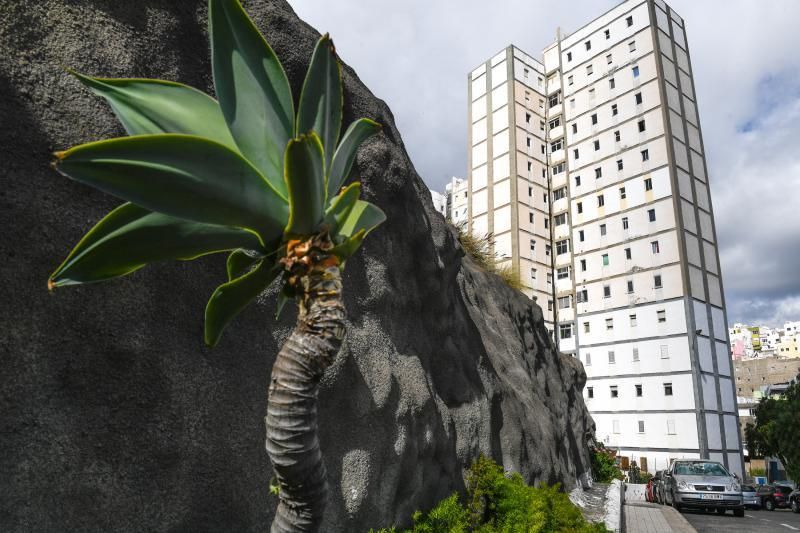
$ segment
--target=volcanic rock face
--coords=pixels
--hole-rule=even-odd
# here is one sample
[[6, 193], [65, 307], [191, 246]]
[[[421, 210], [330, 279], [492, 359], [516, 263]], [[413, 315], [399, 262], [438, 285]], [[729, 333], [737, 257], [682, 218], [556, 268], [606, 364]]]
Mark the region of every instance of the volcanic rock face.
[[[64, 65], [96, 76], [168, 78], [211, 91], [204, 2], [160, 0], [114, 1], [45, 0], [5, 3], [0, 13], [0, 199], [2, 298], [0, 308], [0, 413], [0, 531], [264, 531], [276, 504], [268, 489], [271, 471], [263, 443], [267, 381], [274, 356], [293, 323], [292, 312], [276, 323], [274, 294], [268, 294], [239, 317], [213, 351], [201, 344], [204, 302], [225, 276], [223, 257], [152, 266], [118, 281], [46, 293], [46, 277], [85, 231], [119, 201], [59, 176], [49, 168], [50, 152], [84, 142], [124, 134], [106, 105], [61, 70]], [[366, 89], [353, 71], [345, 67], [345, 124], [364, 115], [383, 123], [385, 131], [362, 146], [357, 163], [367, 198], [385, 209], [389, 221], [368, 238], [362, 252], [347, 264], [344, 292], [351, 325], [341, 355], [325, 377], [320, 397], [321, 439], [332, 488], [325, 531], [363, 531], [373, 527], [408, 524], [411, 514], [464, 487], [462, 472], [481, 451], [530, 481], [562, 482], [568, 490], [589, 467], [586, 439], [593, 425], [580, 394], [586, 377], [577, 360], [554, 353], [537, 306], [467, 260], [451, 230], [432, 208], [428, 192], [409, 159], [388, 107]], [[301, 21], [285, 1], [252, 0], [245, 5], [285, 65], [297, 95], [318, 33]]]

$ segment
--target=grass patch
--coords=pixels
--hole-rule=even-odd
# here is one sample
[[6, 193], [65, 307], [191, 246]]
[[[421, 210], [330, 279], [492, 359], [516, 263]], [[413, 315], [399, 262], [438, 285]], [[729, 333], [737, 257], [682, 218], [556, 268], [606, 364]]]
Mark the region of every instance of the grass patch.
[[518, 271], [509, 264], [507, 259], [501, 259], [492, 251], [495, 246], [494, 236], [490, 233], [478, 237], [469, 232], [465, 223], [461, 223], [453, 227], [457, 230], [458, 239], [466, 254], [485, 271], [497, 275], [510, 287], [519, 291], [524, 289]]

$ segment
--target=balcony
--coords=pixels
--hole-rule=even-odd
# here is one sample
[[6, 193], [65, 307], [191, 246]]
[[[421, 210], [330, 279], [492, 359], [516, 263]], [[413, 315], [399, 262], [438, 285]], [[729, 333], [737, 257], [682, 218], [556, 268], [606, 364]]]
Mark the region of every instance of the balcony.
[[552, 141], [561, 137], [563, 137], [564, 133], [564, 126], [560, 125], [550, 129], [548, 133], [548, 141]]

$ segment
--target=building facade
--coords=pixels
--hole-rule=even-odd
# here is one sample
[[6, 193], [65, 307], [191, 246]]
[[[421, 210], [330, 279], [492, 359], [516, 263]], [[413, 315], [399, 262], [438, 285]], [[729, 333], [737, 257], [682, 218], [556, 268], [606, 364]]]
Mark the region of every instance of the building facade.
[[519, 274], [528, 294], [540, 303], [560, 350], [580, 358], [587, 372], [586, 401], [596, 423], [598, 439], [651, 470], [663, 468], [675, 457], [710, 457], [741, 473], [743, 466], [725, 307], [703, 145], [683, 19], [661, 0], [628, 0], [569, 35], [561, 35], [536, 59], [511, 45], [469, 73], [469, 122], [468, 203], [470, 230], [494, 234], [497, 255], [504, 257]]

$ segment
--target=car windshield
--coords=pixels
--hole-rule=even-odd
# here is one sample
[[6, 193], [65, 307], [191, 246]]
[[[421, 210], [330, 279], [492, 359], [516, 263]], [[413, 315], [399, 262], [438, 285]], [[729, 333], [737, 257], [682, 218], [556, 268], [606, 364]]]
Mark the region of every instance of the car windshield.
[[721, 464], [713, 462], [676, 462], [674, 472], [677, 475], [708, 476], [728, 476], [729, 474]]

